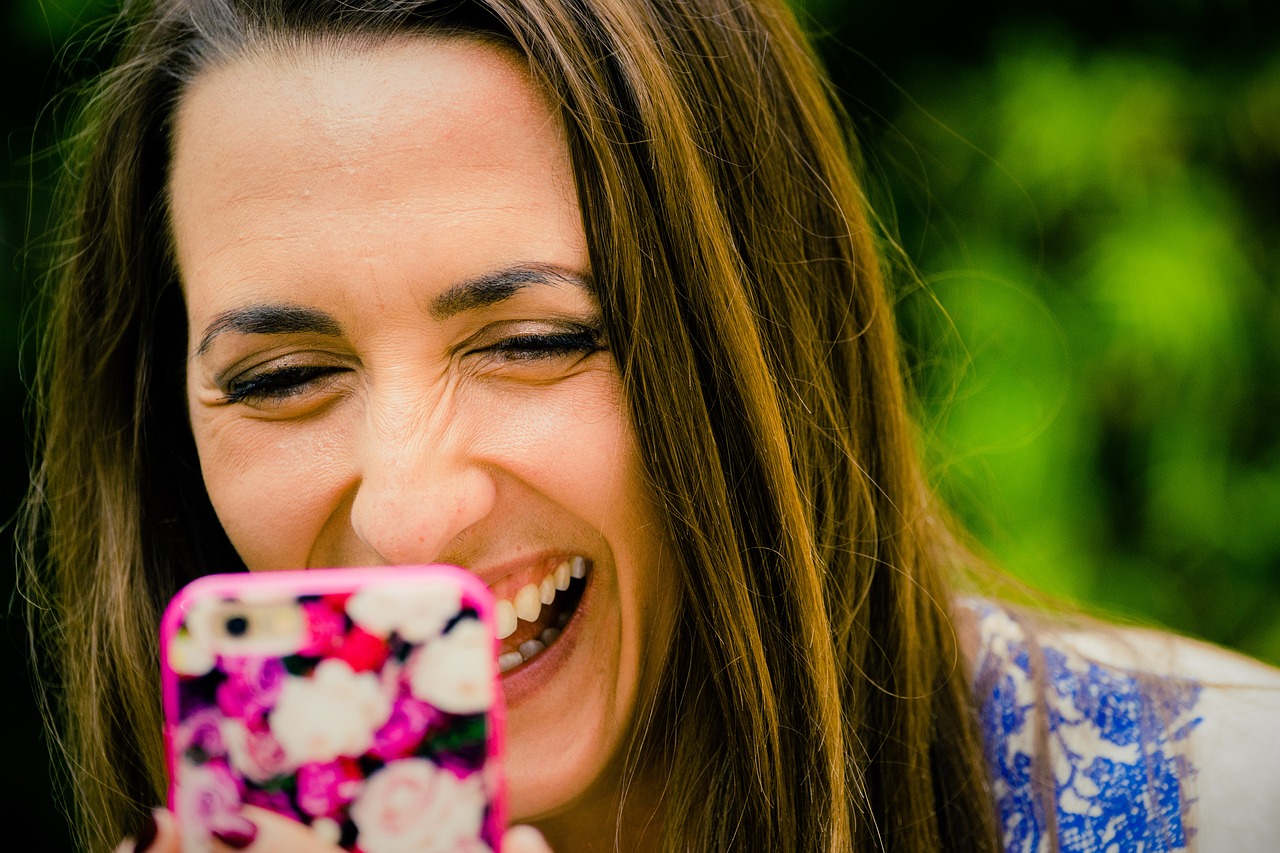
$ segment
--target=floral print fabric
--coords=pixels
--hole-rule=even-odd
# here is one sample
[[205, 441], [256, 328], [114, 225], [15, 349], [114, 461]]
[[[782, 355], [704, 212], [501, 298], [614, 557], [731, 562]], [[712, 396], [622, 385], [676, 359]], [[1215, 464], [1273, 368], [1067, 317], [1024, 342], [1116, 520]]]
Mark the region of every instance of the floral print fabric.
[[[1070, 648], [1031, 643], [1019, 622], [1009, 613], [987, 602], [967, 601], [978, 620], [982, 646], [974, 677], [987, 763], [1005, 850], [1009, 853], [1037, 853], [1050, 849], [1050, 833], [1055, 830], [1062, 853], [1151, 853], [1186, 849], [1194, 830], [1186, 824], [1188, 801], [1183, 783], [1196, 773], [1186, 753], [1186, 741], [1202, 720], [1194, 712], [1203, 689], [1198, 683], [1166, 677], [1144, 676], [1093, 662]], [[1037, 789], [1051, 795], [1056, 808], [1051, 821]], [[1036, 734], [1041, 725], [1045, 739]]]
[[287, 650], [277, 654], [213, 642], [228, 598], [191, 598], [169, 643], [167, 700], [175, 703], [169, 735], [175, 802], [189, 849], [207, 849], [211, 835], [235, 835], [249, 829], [239, 812], [242, 803], [267, 809], [308, 825], [319, 838], [359, 853], [480, 853], [497, 849], [502, 820], [492, 806], [497, 781], [487, 760], [490, 753], [488, 712], [494, 700], [494, 633], [478, 615], [482, 605], [449, 583], [435, 582], [293, 597], [283, 607]]

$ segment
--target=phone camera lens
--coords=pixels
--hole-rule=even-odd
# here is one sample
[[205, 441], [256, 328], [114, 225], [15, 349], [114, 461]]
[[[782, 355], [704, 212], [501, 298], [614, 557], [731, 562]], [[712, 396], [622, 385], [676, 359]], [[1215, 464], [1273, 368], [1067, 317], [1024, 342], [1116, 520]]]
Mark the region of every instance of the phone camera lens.
[[235, 615], [226, 619], [225, 626], [226, 633], [231, 636], [240, 637], [246, 634], [249, 628], [249, 621], [244, 615]]

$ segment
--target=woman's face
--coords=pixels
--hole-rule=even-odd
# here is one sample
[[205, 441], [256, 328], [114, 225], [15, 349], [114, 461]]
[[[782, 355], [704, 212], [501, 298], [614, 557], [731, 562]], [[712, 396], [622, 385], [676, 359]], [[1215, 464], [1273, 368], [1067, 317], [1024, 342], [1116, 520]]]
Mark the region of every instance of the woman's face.
[[251, 570], [448, 562], [473, 570], [505, 601], [504, 684], [508, 708], [508, 775], [512, 816], [528, 820], [582, 805], [610, 785], [637, 704], [642, 665], [661, 659], [672, 603], [661, 527], [642, 477], [614, 360], [603, 337], [563, 128], [515, 56], [476, 42], [420, 38], [364, 48], [307, 49], [251, 56], [202, 74], [187, 90], [177, 114], [170, 185], [173, 233], [189, 321], [188, 404], [205, 483], [228, 537]]

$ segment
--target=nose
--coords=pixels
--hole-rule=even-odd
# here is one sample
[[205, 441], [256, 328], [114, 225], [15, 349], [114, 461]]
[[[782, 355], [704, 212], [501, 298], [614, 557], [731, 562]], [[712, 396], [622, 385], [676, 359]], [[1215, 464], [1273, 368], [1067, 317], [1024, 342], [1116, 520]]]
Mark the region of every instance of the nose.
[[468, 448], [474, 441], [459, 418], [437, 414], [433, 419], [404, 413], [399, 416], [370, 419], [360, 451], [360, 475], [351, 504], [351, 526], [357, 538], [383, 562], [394, 565], [444, 561], [457, 562], [460, 544], [467, 530], [491, 512], [497, 490], [492, 474]]

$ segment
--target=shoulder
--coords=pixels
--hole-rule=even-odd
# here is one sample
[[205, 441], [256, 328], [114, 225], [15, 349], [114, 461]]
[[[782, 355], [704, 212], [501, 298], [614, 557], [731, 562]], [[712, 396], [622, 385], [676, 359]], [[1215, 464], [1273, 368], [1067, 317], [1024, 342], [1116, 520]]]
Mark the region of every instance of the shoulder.
[[1186, 638], [1150, 631], [1126, 630], [1113, 639], [1100, 632], [1077, 632], [1073, 638], [1083, 651], [1130, 672], [1148, 672], [1165, 679], [1179, 679], [1196, 686], [1199, 691], [1194, 711], [1197, 723], [1188, 740], [1187, 756], [1190, 767], [1185, 786], [1190, 796], [1196, 845], [1199, 850], [1274, 851], [1280, 836], [1280, 671], [1228, 650]]
[[1222, 649], [1164, 633], [1093, 624], [1053, 622], [980, 600], [962, 600], [958, 619], [968, 644], [991, 784], [1009, 850], [1037, 851], [1055, 833], [1062, 850], [1087, 850], [1102, 841], [1127, 849], [1272, 850], [1280, 827], [1280, 671]]

